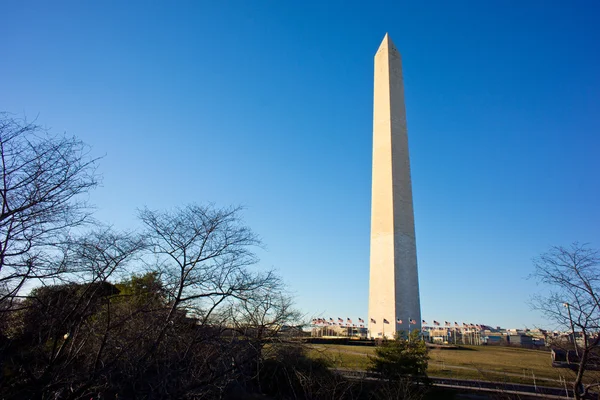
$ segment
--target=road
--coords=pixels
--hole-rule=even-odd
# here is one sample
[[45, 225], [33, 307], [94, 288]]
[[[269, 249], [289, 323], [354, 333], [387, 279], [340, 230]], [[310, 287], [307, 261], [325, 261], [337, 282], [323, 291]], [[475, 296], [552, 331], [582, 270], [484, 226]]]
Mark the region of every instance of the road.
[[[494, 382], [473, 380], [457, 379], [429, 376], [434, 386], [449, 388], [461, 391], [474, 392], [501, 393], [515, 395], [521, 398], [567, 399], [573, 397], [572, 391], [561, 388], [550, 387], [519, 384], [503, 382]], [[362, 379], [375, 380], [380, 379], [375, 375], [366, 371], [354, 370], [335, 369], [335, 371], [349, 379]]]

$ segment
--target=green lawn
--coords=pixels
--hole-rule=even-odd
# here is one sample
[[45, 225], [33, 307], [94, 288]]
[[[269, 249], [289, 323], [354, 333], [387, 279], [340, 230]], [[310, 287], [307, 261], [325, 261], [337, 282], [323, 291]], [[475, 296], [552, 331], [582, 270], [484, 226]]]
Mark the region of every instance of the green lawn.
[[[475, 379], [533, 384], [534, 376], [537, 385], [554, 386], [562, 386], [560, 379], [573, 380], [574, 373], [566, 369], [552, 368], [551, 363], [551, 357], [549, 352], [545, 351], [496, 346], [463, 346], [461, 350], [437, 349], [430, 349], [429, 374], [433, 376], [440, 376], [469, 379]], [[352, 369], [366, 369], [369, 364], [368, 355], [374, 353], [375, 347], [339, 345], [319, 345], [312, 345], [309, 351], [310, 357], [327, 359], [334, 367]], [[600, 380], [600, 374], [596, 372], [589, 372], [586, 381]]]

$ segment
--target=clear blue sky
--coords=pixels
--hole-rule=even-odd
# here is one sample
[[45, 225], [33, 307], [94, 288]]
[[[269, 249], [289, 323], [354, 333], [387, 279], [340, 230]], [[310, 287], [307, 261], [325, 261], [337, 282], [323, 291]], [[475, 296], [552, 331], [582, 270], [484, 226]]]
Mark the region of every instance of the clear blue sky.
[[97, 217], [120, 228], [137, 228], [136, 207], [162, 209], [193, 202], [246, 206], [245, 220], [263, 239], [267, 248], [260, 253], [262, 268], [276, 267], [296, 295], [297, 305], [310, 316], [367, 318], [368, 289], [373, 57], [385, 32], [389, 32], [403, 57], [423, 318], [515, 327], [545, 325], [543, 319], [526, 305], [531, 292], [540, 289], [525, 277], [531, 272], [531, 259], [552, 245], [566, 245], [577, 240], [600, 247], [600, 29], [598, 1], [469, 1], [409, 2], [319, 1], [289, 2], [263, 1], [0, 2], [0, 109], [33, 118], [56, 131], [76, 135], [93, 146], [94, 155], [106, 155], [100, 165], [104, 185], [90, 196], [98, 208]]

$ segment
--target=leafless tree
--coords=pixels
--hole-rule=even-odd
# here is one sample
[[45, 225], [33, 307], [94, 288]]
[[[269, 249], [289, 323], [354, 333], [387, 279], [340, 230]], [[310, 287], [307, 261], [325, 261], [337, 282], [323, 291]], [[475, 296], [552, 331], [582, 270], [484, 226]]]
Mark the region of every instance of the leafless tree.
[[38, 125], [14, 118], [5, 113], [0, 113], [0, 285], [0, 304], [12, 301], [21, 288], [31, 279], [42, 279], [54, 276], [59, 272], [48, 263], [48, 248], [70, 228], [81, 225], [90, 218], [90, 209], [83, 195], [98, 184], [95, 169], [97, 159], [90, 158], [88, 146], [76, 139], [63, 136], [52, 136]]
[[273, 277], [270, 282], [245, 296], [241, 299], [236, 299], [233, 306], [227, 309], [230, 314], [228, 319], [236, 329], [243, 331], [247, 328], [253, 329], [253, 336], [260, 338], [267, 337], [272, 337], [280, 332], [282, 328], [289, 324], [299, 323], [301, 316], [299, 312], [293, 307], [293, 301], [289, 295], [283, 291], [284, 286], [278, 277]]
[[190, 307], [196, 313], [202, 323], [208, 323], [216, 309], [230, 298], [244, 299], [258, 289], [274, 283], [279, 280], [271, 271], [263, 274], [250, 272], [247, 267], [256, 263], [257, 259], [251, 248], [261, 245], [258, 237], [247, 227], [240, 223], [239, 208], [229, 208], [219, 209], [212, 206], [189, 205], [170, 212], [161, 212], [145, 209], [140, 212], [140, 217], [147, 229], [147, 239], [152, 252], [156, 259], [158, 269], [171, 297], [173, 313], [178, 308]]
[[[576, 399], [585, 398], [591, 389], [597, 387], [600, 383], [584, 384], [584, 376], [592, 364], [598, 364], [600, 337], [600, 252], [584, 244], [575, 243], [568, 247], [556, 246], [534, 260], [535, 271], [533, 275], [539, 282], [549, 285], [550, 289], [547, 295], [540, 295], [533, 298], [533, 306], [564, 330], [570, 332], [573, 344], [579, 359], [573, 386]], [[576, 339], [576, 334], [580, 336], [581, 340]]]
[[[207, 349], [223, 346], [223, 340], [237, 329], [241, 320], [258, 324], [253, 326], [254, 332], [273, 332], [273, 326], [283, 324], [285, 317], [289, 317], [290, 310], [284, 296], [277, 297], [283, 290], [281, 281], [272, 271], [262, 272], [251, 271], [250, 267], [258, 261], [252, 249], [261, 244], [258, 237], [240, 221], [240, 208], [217, 208], [211, 205], [190, 205], [171, 211], [161, 212], [145, 209], [140, 211], [140, 217], [146, 228], [146, 237], [154, 260], [169, 297], [169, 309], [152, 346], [146, 353], [146, 358], [157, 352], [173, 327], [172, 320], [182, 313], [197, 319], [198, 326], [205, 328], [197, 329], [184, 354], [197, 353], [197, 365], [207, 362], [209, 358], [213, 357], [213, 366], [217, 365], [213, 355]], [[230, 376], [233, 369], [239, 370], [242, 366], [255, 359], [257, 355], [252, 346], [245, 346], [246, 351], [236, 354], [220, 350], [219, 359], [228, 362], [215, 369], [193, 385], [195, 390], [206, 384], [210, 377], [211, 383], [226, 375]]]

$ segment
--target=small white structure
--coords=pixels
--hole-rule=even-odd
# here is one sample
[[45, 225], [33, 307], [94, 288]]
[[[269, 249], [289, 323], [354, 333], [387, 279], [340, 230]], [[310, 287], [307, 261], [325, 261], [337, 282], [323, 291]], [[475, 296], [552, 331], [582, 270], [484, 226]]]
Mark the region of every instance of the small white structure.
[[406, 331], [421, 330], [421, 320], [411, 179], [401, 57], [388, 35], [386, 34], [374, 58], [373, 164], [372, 169], [371, 239], [370, 258], [369, 322], [369, 336], [374, 338], [393, 337], [397, 331]]

